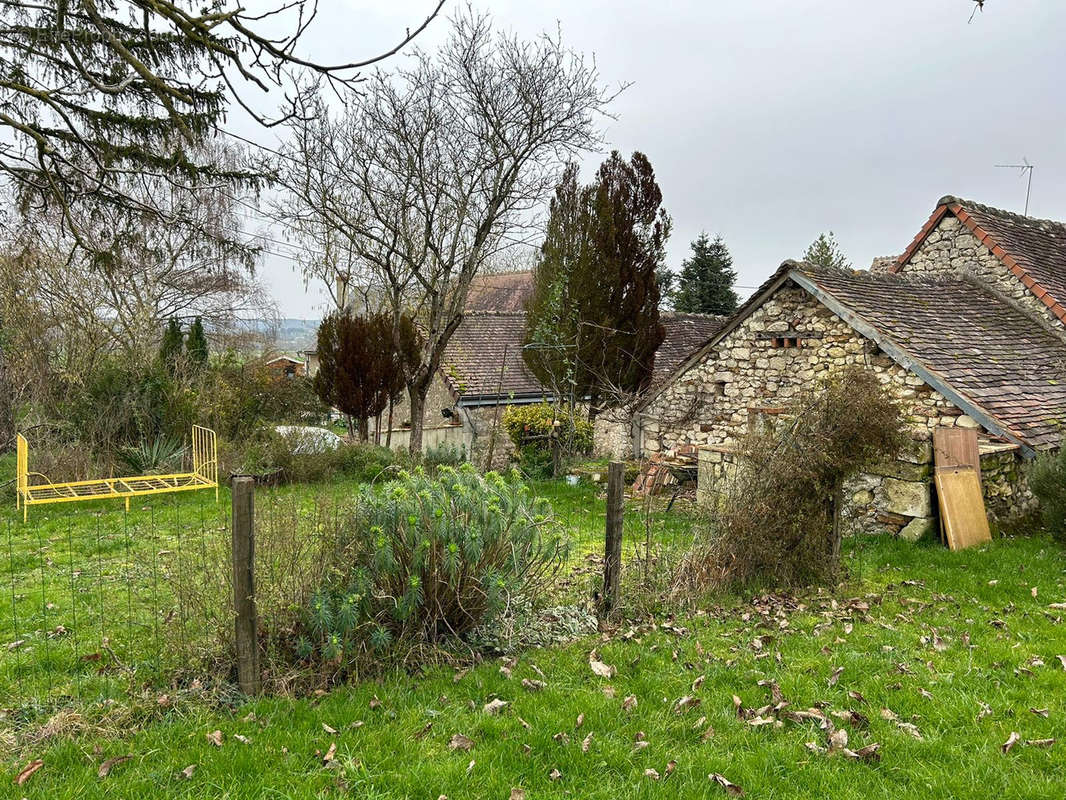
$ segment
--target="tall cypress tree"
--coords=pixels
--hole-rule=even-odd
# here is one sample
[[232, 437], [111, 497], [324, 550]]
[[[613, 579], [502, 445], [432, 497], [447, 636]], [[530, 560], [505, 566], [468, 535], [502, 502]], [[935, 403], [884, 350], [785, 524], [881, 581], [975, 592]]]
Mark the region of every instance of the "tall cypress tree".
[[577, 164], [568, 164], [550, 205], [549, 221], [539, 260], [533, 272], [533, 291], [526, 307], [526, 347], [523, 351], [524, 360], [542, 384], [550, 388], [557, 397], [571, 397], [577, 390], [577, 367], [574, 349], [580, 312], [570, 289], [575, 275], [589, 268], [589, 228], [591, 220], [591, 189], [579, 185]]
[[170, 318], [164, 331], [159, 353], [160, 362], [169, 369], [174, 369], [182, 355], [183, 345], [183, 333], [180, 323], [175, 317]]
[[[552, 204], [547, 236], [535, 274], [535, 292], [527, 312], [527, 347], [523, 355], [534, 374], [553, 387], [569, 383], [576, 397], [590, 399], [589, 418], [594, 418], [601, 405], [609, 405], [644, 387], [652, 375], [654, 355], [665, 334], [659, 319], [660, 290], [656, 272], [662, 265], [671, 222], [662, 205], [662, 195], [647, 157], [636, 151], [628, 162], [616, 150], [599, 168], [594, 184], [583, 189], [578, 186], [576, 168], [568, 170]], [[569, 369], [568, 380], [559, 379]]]
[[677, 311], [693, 313], [728, 315], [737, 309], [738, 298], [733, 288], [737, 275], [732, 266], [732, 258], [720, 235], [712, 239], [704, 232], [691, 243], [692, 256], [683, 261], [677, 289], [674, 295], [674, 306]]
[[209, 357], [209, 348], [207, 338], [203, 326], [201, 318], [197, 316], [189, 329], [185, 345], [186, 353], [191, 364], [202, 367], [206, 365]]

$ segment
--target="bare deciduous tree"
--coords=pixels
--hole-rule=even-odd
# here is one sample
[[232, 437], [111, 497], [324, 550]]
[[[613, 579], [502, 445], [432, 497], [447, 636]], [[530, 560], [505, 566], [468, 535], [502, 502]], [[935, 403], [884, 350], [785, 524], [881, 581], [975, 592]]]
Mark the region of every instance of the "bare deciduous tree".
[[[40, 313], [67, 329], [57, 336], [80, 335], [80, 350], [102, 353], [118, 351], [138, 361], [155, 353], [164, 320], [174, 318], [191, 321], [200, 318], [216, 331], [233, 323], [239, 315], [266, 310], [270, 303], [255, 281], [253, 272], [257, 251], [253, 241], [241, 234], [240, 196], [208, 187], [190, 189], [150, 175], [129, 175], [121, 182], [122, 191], [147, 207], [143, 213], [134, 216], [107, 203], [97, 204], [90, 223], [83, 225], [77, 238], [69, 235], [55, 211], [23, 223], [13, 247], [12, 265], [34, 280], [24, 283]], [[218, 163], [233, 163], [238, 155], [215, 148], [210, 158]], [[184, 227], [159, 224], [159, 216], [179, 216], [189, 222]]]
[[406, 377], [411, 410], [410, 450], [421, 451], [425, 399], [450, 338], [459, 325], [471, 281], [484, 266], [530, 234], [533, 215], [553, 188], [562, 164], [579, 151], [597, 147], [601, 141], [596, 119], [613, 97], [601, 87], [596, 69], [550, 34], [529, 42], [494, 30], [489, 18], [466, 11], [454, 17], [449, 38], [435, 54], [417, 52], [410, 66], [369, 76], [358, 99], [335, 121], [317, 113], [311, 122], [293, 121], [291, 140], [278, 164], [281, 182], [292, 194], [284, 215], [290, 219], [312, 216], [350, 241], [357, 262], [373, 274], [384, 306], [398, 324], [406, 312], [414, 315], [420, 330], [420, 358]]
[[[139, 197], [126, 191], [123, 180], [130, 174], [160, 175], [187, 186], [247, 185], [258, 180], [256, 172], [233, 171], [191, 150], [215, 134], [231, 104], [239, 105], [261, 125], [274, 125], [296, 113], [302, 91], [298, 78], [306, 74], [339, 90], [354, 87], [361, 69], [393, 54], [422, 31], [444, 3], [439, 0], [427, 19], [386, 52], [362, 61], [328, 65], [299, 56], [298, 43], [317, 15], [317, 0], [289, 0], [252, 10], [230, 0], [197, 3], [186, 0], [63, 0], [51, 3], [31, 0], [3, 0], [0, 35], [0, 171], [16, 188], [24, 210], [58, 209], [62, 222], [76, 238], [92, 210], [102, 203], [139, 215], [147, 209]], [[256, 109], [255, 95], [265, 96], [274, 89], [286, 99], [278, 112], [265, 115]], [[183, 225], [180, 216], [163, 220], [169, 225]]]

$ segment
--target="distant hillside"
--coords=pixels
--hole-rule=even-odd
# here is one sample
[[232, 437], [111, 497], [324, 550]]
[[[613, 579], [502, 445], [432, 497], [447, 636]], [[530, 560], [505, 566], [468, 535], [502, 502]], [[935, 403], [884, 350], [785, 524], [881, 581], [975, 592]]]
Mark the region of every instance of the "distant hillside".
[[242, 320], [239, 327], [250, 333], [256, 333], [274, 340], [270, 348], [278, 352], [291, 353], [314, 349], [320, 319], [313, 319], [280, 318], [275, 320], [261, 319], [252, 319]]

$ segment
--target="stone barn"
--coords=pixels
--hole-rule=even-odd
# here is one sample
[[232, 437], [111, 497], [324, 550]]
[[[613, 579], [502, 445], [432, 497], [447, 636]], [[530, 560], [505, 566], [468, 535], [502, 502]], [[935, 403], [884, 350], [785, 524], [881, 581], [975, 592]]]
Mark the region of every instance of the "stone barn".
[[978, 430], [986, 505], [999, 520], [1026, 513], [1034, 505], [1024, 478], [1024, 462], [1040, 451], [1059, 447], [1066, 410], [1066, 225], [1035, 220], [946, 196], [904, 254], [872, 271], [835, 270], [786, 261], [709, 342], [682, 363], [667, 382], [638, 408], [635, 439], [638, 452], [645, 455], [689, 445], [699, 446], [701, 495], [708, 496], [727, 476], [736, 444], [752, 427], [772, 421], [793, 398], [833, 371], [852, 364], [872, 371], [903, 405], [915, 444], [912, 451], [860, 478], [849, 489], [849, 515], [856, 527], [917, 537], [934, 526], [935, 508], [932, 492], [932, 430], [939, 426], [964, 426]]

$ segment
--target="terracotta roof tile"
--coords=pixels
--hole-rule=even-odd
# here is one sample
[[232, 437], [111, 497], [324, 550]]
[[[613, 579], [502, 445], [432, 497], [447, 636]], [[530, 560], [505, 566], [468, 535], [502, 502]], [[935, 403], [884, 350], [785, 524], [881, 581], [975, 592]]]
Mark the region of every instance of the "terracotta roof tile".
[[[504, 311], [468, 311], [446, 348], [442, 370], [452, 389], [467, 398], [504, 396], [542, 396], [550, 393], [526, 367], [522, 355], [525, 333], [525, 313]], [[715, 335], [725, 321], [724, 317], [666, 311], [661, 318], [666, 335], [656, 355], [654, 381], [670, 374], [685, 358]]]
[[1035, 449], [1059, 446], [1066, 417], [1066, 342], [1023, 311], [997, 297], [976, 282], [962, 277], [930, 277], [831, 270], [795, 263], [793, 267], [900, 348], [1016, 436]]
[[546, 391], [525, 365], [522, 354], [525, 334], [525, 312], [480, 311], [467, 313], [449, 342], [443, 358], [442, 369], [452, 389], [467, 398], [490, 396], [497, 397], [541, 395]]
[[664, 328], [664, 339], [657, 351], [655, 357], [653, 380], [657, 381], [668, 376], [690, 355], [717, 334], [728, 318], [724, 316], [675, 312], [665, 312], [661, 314], [660, 320]]
[[475, 277], [470, 286], [465, 306], [466, 311], [520, 312], [524, 310], [533, 289], [532, 271], [522, 271], [480, 274]]
[[951, 196], [947, 196], [941, 199], [929, 220], [898, 260], [895, 271], [902, 268], [935, 226], [946, 213], [954, 214], [980, 240], [1042, 300], [1047, 293], [1053, 299], [1047, 304], [1059, 318], [1066, 322], [1066, 311], [1061, 313], [1054, 308], [1057, 303], [1061, 309], [1066, 300], [1066, 223], [1029, 217]]

